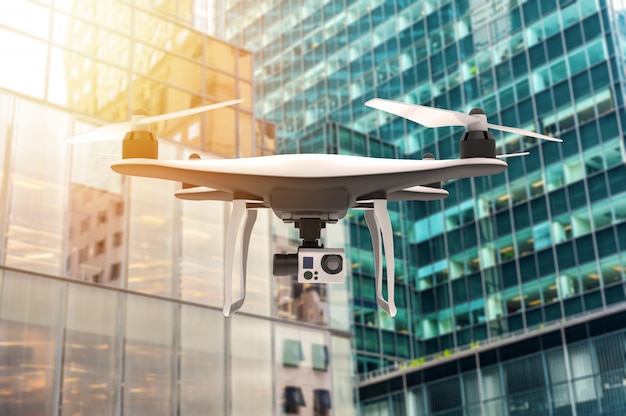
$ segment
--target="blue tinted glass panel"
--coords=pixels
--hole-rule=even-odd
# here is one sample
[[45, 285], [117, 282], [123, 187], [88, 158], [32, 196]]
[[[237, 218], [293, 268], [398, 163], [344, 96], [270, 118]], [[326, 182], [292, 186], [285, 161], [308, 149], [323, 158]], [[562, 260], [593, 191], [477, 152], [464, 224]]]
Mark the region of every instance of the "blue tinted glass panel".
[[582, 23], [583, 27], [584, 36], [587, 42], [598, 36], [602, 34], [601, 27], [600, 19], [597, 13], [585, 19]]
[[528, 50], [530, 61], [532, 68], [538, 68], [543, 65], [546, 61], [546, 56], [544, 50], [544, 43], [539, 43]]
[[520, 258], [519, 262], [520, 268], [520, 276], [523, 282], [527, 282], [535, 279], [538, 277], [537, 275], [534, 255], [533, 254]]
[[423, 291], [421, 294], [421, 299], [422, 313], [425, 314], [435, 311], [434, 290], [435, 289], [430, 289]]
[[395, 353], [395, 349], [394, 334], [391, 332], [386, 331], [382, 331], [383, 341], [383, 353], [389, 355], [396, 355]]
[[568, 187], [568, 191], [570, 204], [570, 209], [573, 210], [580, 207], [586, 205], [586, 194], [584, 186], [584, 181], [580, 181], [574, 184], [573, 184]]
[[549, 14], [547, 13], [554, 10], [555, 10], [557, 6], [557, 4], [556, 0], [542, 0], [540, 3], [540, 7], [543, 15]]
[[547, 210], [546, 197], [542, 196], [538, 198], [531, 201], [531, 208], [533, 223], [536, 224], [543, 222], [547, 219]]
[[596, 128], [597, 126], [595, 121], [591, 121], [581, 125], [579, 129], [581, 140], [583, 144], [583, 149], [588, 149], [594, 146], [599, 143], [599, 136]]
[[508, 319], [509, 331], [513, 332], [519, 330], [523, 328], [523, 318], [522, 313], [511, 316], [509, 316]]
[[556, 302], [545, 307], [544, 310], [545, 318], [546, 322], [549, 322], [554, 321], [561, 318], [562, 316], [561, 307], [560, 303]]
[[564, 31], [564, 36], [565, 40], [567, 49], [571, 51], [575, 49], [582, 44], [583, 41], [581, 29], [579, 24], [576, 24]]
[[534, 309], [526, 312], [526, 319], [527, 327], [532, 327], [540, 324], [540, 323], [544, 322], [544, 320], [541, 308], [536, 308]]
[[626, 167], [622, 166], [608, 170], [609, 185], [612, 195], [615, 195], [626, 190], [626, 181], [623, 180], [626, 176]]
[[602, 138], [605, 141], [615, 137], [619, 134], [619, 128], [617, 122], [617, 118], [615, 113], [611, 113], [605, 116], [604, 116], [599, 120], [600, 132]]
[[551, 91], [547, 89], [536, 95], [535, 94], [535, 99], [537, 107], [537, 114], [546, 114], [553, 111], [554, 105], [553, 103]]
[[547, 276], [555, 272], [554, 254], [552, 249], [548, 249], [538, 253], [537, 256], [540, 276]]
[[460, 40], [460, 48], [461, 60], [463, 60], [468, 57], [472, 55], [474, 51], [473, 44], [473, 39], [471, 34]]
[[527, 74], [528, 66], [525, 52], [521, 52], [523, 53], [519, 53], [512, 58], [513, 73], [516, 78]]
[[513, 216], [515, 224], [515, 227], [517, 231], [524, 229], [530, 225], [530, 217], [528, 209], [529, 208], [528, 204], [521, 204], [523, 205], [516, 206], [513, 211]]
[[468, 279], [470, 299], [475, 299], [483, 297], [482, 282], [481, 278], [480, 273], [475, 273], [470, 275]]
[[573, 129], [561, 135], [561, 137], [564, 141], [568, 143], [568, 145], [559, 147], [563, 153], [563, 157], [572, 156], [570, 155], [579, 154], [580, 150], [579, 143], [577, 137], [577, 130]]
[[591, 293], [584, 294], [584, 298], [585, 310], [589, 311], [592, 310], [597, 309], [602, 307], [602, 301], [601, 292], [602, 291], [598, 290]]
[[610, 227], [601, 231], [597, 232], [596, 237], [597, 244], [599, 257], [605, 257], [613, 254], [617, 252], [617, 246], [615, 238], [615, 232], [614, 228]]
[[466, 301], [468, 298], [467, 291], [467, 287], [465, 278], [460, 278], [452, 281], [452, 285], [453, 299], [454, 303], [457, 304]]
[[573, 243], [571, 242], [567, 242], [556, 247], [557, 251], [557, 256], [559, 268], [562, 270], [565, 270], [574, 266], [576, 262], [575, 259]]
[[531, 23], [537, 19], [540, 15], [538, 2], [535, 0], [530, 0], [523, 5], [523, 13], [524, 21], [527, 25]]
[[591, 84], [588, 75], [587, 71], [586, 71], [572, 78], [572, 87], [574, 92], [574, 96], [576, 99], [581, 98], [587, 95], [591, 92]]
[[510, 212], [507, 210], [496, 215], [496, 219], [497, 231], [499, 236], [503, 236], [507, 235], [511, 233], [511, 229]]
[[565, 315], [568, 316], [578, 314], [582, 312], [582, 307], [581, 300], [578, 296], [573, 298], [567, 299], [564, 302]]
[[552, 60], [562, 55], [564, 51], [563, 47], [563, 43], [562, 36], [559, 32], [546, 40], [546, 45], [548, 53]]
[[621, 284], [614, 286], [605, 289], [605, 297], [607, 305], [612, 304], [619, 303], [623, 302], [626, 298], [624, 291], [624, 286]]
[[584, 264], [591, 261], [595, 258], [595, 254], [594, 249], [593, 240], [591, 235], [587, 235], [579, 238], [575, 241], [577, 250], [578, 260], [579, 264]]

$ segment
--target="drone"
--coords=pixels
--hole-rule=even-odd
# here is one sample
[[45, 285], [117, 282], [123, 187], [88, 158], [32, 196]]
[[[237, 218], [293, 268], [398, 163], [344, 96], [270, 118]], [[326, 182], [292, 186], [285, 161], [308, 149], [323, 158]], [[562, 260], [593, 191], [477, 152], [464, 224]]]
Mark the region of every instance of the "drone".
[[[394, 297], [395, 276], [393, 231], [387, 207], [388, 202], [405, 201], [432, 201], [446, 198], [449, 194], [441, 185], [442, 181], [502, 173], [508, 166], [502, 158], [527, 154], [496, 155], [496, 142], [489, 129], [558, 142], [563, 140], [530, 131], [487, 123], [486, 113], [480, 109], [471, 109], [470, 114], [377, 98], [365, 102], [366, 106], [402, 117], [427, 127], [465, 126], [466, 130], [460, 142], [460, 159], [436, 160], [432, 154], [425, 154], [421, 160], [376, 158], [331, 154], [288, 154], [232, 159], [203, 160], [195, 153], [187, 160], [158, 160], [158, 142], [149, 128], [151, 123], [203, 112], [238, 103], [243, 100], [234, 100], [158, 116], [133, 115], [130, 121], [102, 127], [66, 140], [72, 143], [106, 139], [125, 133], [121, 160], [111, 165], [112, 170], [120, 174], [181, 182], [183, 186], [174, 196], [184, 200], [211, 200], [232, 202], [232, 212], [226, 230], [224, 260], [224, 295], [223, 314], [228, 318], [243, 306], [246, 294], [246, 266], [251, 234], [259, 209], [270, 209], [282, 222], [293, 224], [299, 231], [300, 245], [297, 253], [275, 254], [273, 260], [273, 276], [296, 275], [299, 283], [343, 283], [345, 279], [345, 253], [343, 249], [327, 248], [321, 243], [323, 229], [345, 217], [349, 209], [362, 210], [372, 240], [376, 285], [376, 298], [378, 306], [393, 318], [397, 312]], [[238, 294], [233, 294], [234, 262], [238, 241], [242, 244]], [[386, 278], [387, 298], [383, 297], [383, 283]]]

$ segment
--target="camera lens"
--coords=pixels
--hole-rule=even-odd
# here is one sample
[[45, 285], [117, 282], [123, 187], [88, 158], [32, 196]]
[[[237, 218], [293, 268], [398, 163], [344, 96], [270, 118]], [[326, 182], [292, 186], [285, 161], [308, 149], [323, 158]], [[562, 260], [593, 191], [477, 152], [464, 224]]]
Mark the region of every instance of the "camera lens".
[[275, 276], [298, 275], [298, 258], [297, 254], [275, 254], [273, 260], [273, 275]]
[[324, 255], [321, 260], [321, 264], [322, 268], [326, 273], [331, 274], [336, 274], [342, 272], [342, 257], [339, 255], [332, 254], [334, 255]]

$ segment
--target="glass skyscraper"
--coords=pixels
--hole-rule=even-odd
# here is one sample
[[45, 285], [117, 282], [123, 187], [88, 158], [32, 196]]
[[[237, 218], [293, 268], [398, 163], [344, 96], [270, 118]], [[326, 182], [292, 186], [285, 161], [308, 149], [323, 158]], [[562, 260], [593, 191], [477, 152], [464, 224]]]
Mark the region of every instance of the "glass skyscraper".
[[626, 336], [624, 332], [626, 224], [625, 110], [624, 103], [625, 4], [616, 0], [551, 0], [473, 1], [293, 0], [260, 2], [229, 0], [217, 22], [218, 32], [230, 41], [254, 52], [256, 115], [276, 125], [278, 152], [322, 152], [419, 159], [427, 152], [441, 159], [458, 157], [461, 128], [428, 129], [364, 106], [366, 100], [377, 97], [462, 111], [481, 106], [492, 123], [531, 129], [565, 139], [560, 146], [510, 134], [496, 134], [499, 153], [530, 151], [527, 157], [508, 159], [509, 170], [496, 176], [444, 182], [451, 195], [442, 202], [392, 204], [396, 254], [398, 316], [392, 320], [375, 306], [373, 259], [369, 234], [362, 218], [355, 212], [347, 219], [351, 273], [355, 365], [360, 375], [360, 406], [364, 415], [445, 414], [620, 414], [624, 412], [624, 363]]
[[113, 173], [108, 165], [121, 156], [121, 140], [67, 145], [63, 139], [111, 122], [127, 121], [140, 108], [154, 115], [237, 98], [246, 100], [239, 105], [153, 125], [162, 158], [183, 159], [196, 152], [206, 159], [274, 154], [276, 127], [254, 116], [252, 52], [206, 34], [213, 9], [199, 1], [105, 0], [19, 0], [0, 4], [0, 332], [0, 415], [278, 415], [294, 410], [310, 415], [355, 414], [353, 374], [351, 370], [348, 294], [346, 287], [323, 290], [285, 279], [270, 279], [273, 248], [290, 249], [289, 242], [283, 240], [269, 210], [260, 212], [251, 239], [246, 303], [238, 314], [228, 319], [222, 315], [223, 246], [231, 203], [182, 201], [173, 196], [182, 184], [126, 177]]

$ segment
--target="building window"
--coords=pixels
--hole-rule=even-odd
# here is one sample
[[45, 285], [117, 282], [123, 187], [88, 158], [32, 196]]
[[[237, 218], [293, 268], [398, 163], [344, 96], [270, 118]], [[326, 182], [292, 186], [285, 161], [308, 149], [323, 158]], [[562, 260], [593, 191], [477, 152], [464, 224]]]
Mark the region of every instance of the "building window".
[[95, 243], [94, 256], [98, 256], [104, 254], [106, 251], [106, 239], [103, 239]]
[[106, 210], [102, 210], [100, 212], [99, 210], [97, 217], [99, 226], [107, 223], [107, 212]]
[[313, 369], [320, 371], [327, 371], [327, 369], [329, 362], [328, 348], [325, 345], [313, 344], [312, 347]]
[[302, 391], [300, 387], [294, 386], [286, 386], [284, 392], [284, 410], [286, 414], [299, 414], [299, 407], [304, 407], [306, 405]]
[[113, 246], [115, 247], [119, 247], [122, 245], [123, 241], [123, 234], [121, 231], [119, 232], [114, 233], [113, 238]]
[[314, 389], [314, 412], [315, 416], [324, 416], [328, 414], [328, 410], [332, 408], [330, 392], [325, 389]]
[[283, 366], [298, 367], [300, 362], [304, 360], [304, 356], [302, 348], [301, 342], [297, 340], [286, 339], [283, 344]]
[[90, 227], [90, 218], [88, 217], [84, 218], [83, 218], [80, 223], [80, 234], [88, 232]]
[[118, 262], [111, 265], [110, 268], [109, 280], [111, 281], [115, 281], [119, 279], [121, 274], [121, 263]]
[[124, 203], [122, 202], [116, 202], [115, 205], [115, 215], [118, 216], [122, 216], [124, 213]]

